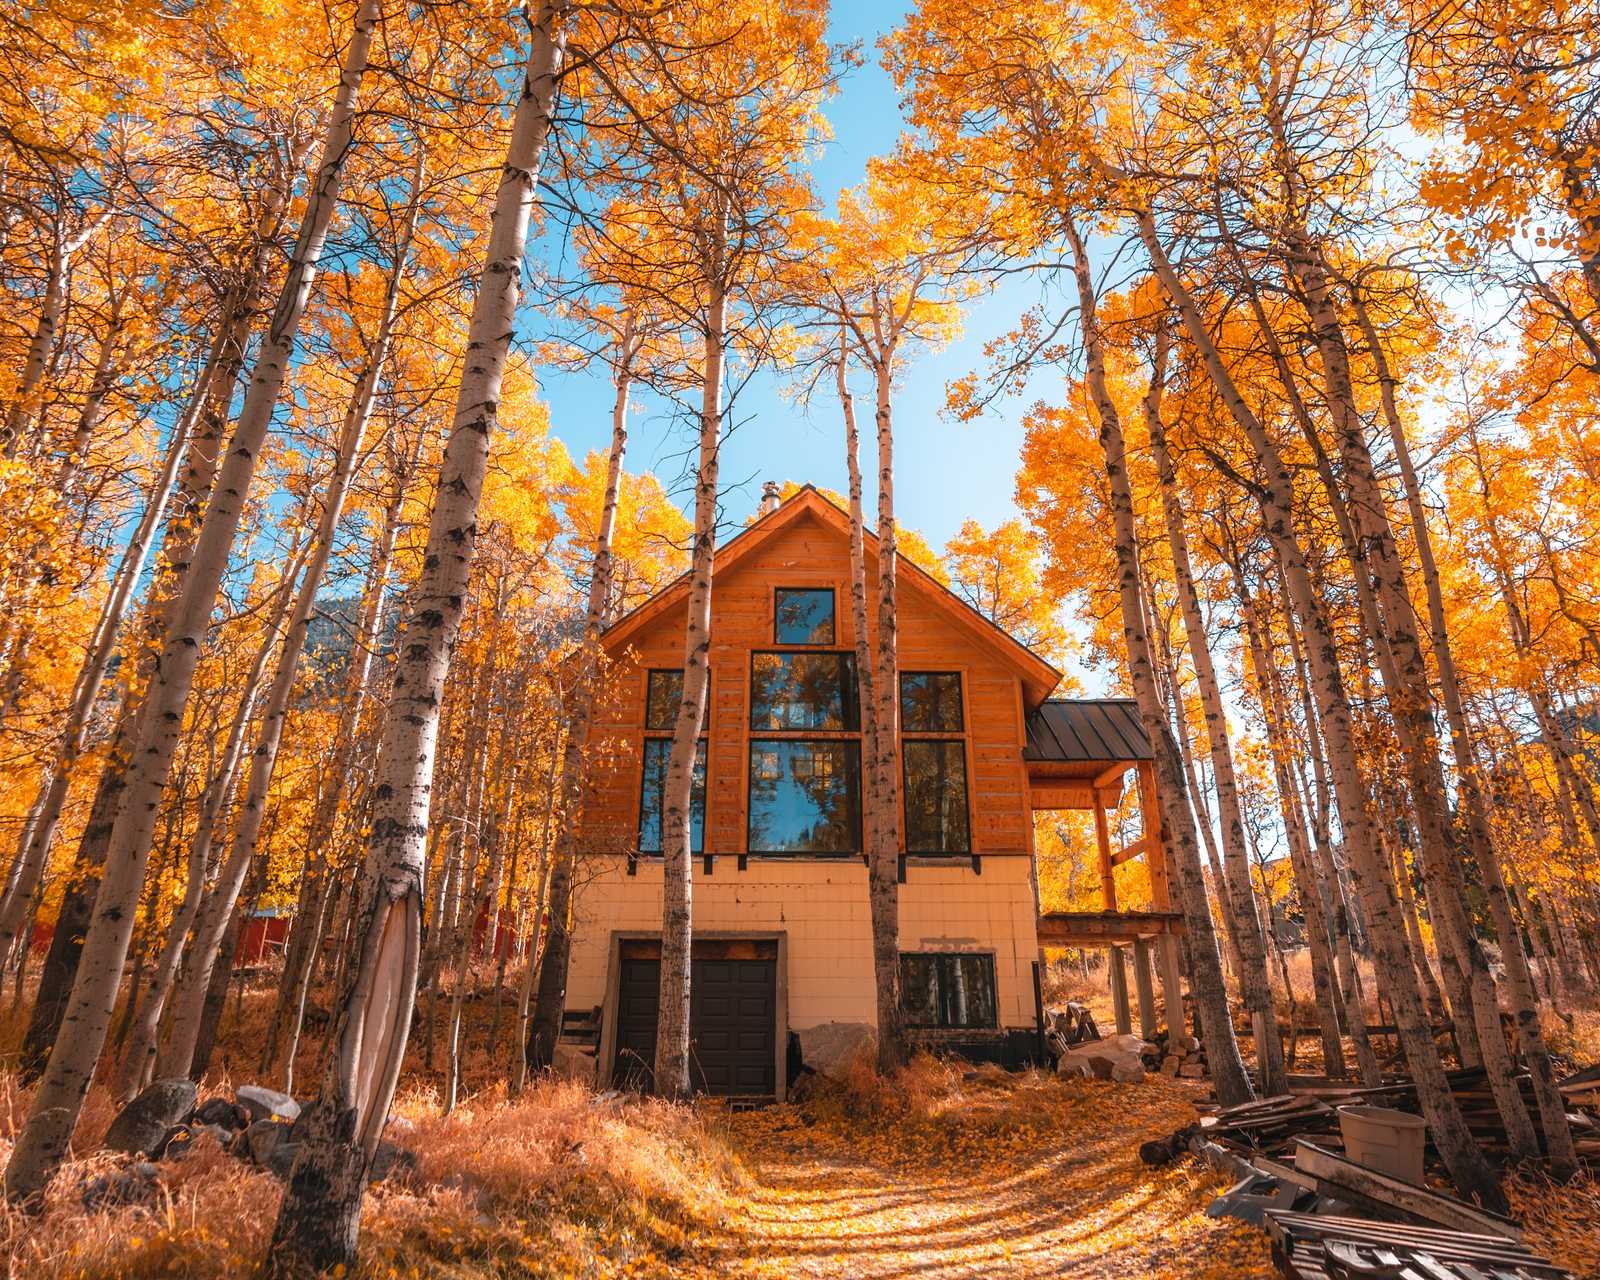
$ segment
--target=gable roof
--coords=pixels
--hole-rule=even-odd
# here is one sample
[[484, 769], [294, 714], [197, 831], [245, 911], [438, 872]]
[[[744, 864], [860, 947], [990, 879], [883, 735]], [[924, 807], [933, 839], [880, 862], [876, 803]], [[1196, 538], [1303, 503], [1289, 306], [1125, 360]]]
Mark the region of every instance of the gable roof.
[[[967, 631], [1002, 654], [1020, 673], [1031, 704], [1042, 702], [1061, 680], [1061, 672], [925, 571], [897, 551], [898, 570], [908, 582]], [[725, 573], [784, 530], [809, 515], [849, 540], [849, 515], [809, 483], [781, 503], [776, 511], [763, 514], [715, 550], [714, 575]], [[613, 653], [686, 597], [690, 575], [688, 571], [613, 623], [602, 635], [602, 643]], [[870, 530], [865, 532], [865, 552], [876, 558], [878, 540]]]
[[1026, 742], [1023, 753], [1024, 761], [1046, 763], [1091, 761], [1148, 760], [1154, 757], [1134, 700], [1122, 698], [1104, 699], [1053, 699], [1045, 701], [1026, 716]]

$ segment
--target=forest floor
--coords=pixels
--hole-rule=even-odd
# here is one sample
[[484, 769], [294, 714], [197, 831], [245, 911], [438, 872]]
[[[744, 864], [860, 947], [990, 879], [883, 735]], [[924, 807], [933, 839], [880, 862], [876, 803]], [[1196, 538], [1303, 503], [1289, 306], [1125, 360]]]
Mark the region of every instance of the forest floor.
[[[415, 1168], [374, 1187], [364, 1208], [359, 1275], [377, 1277], [748, 1277], [1130, 1277], [1271, 1277], [1265, 1234], [1238, 1222], [1208, 1220], [1203, 1211], [1228, 1180], [1190, 1160], [1153, 1170], [1137, 1161], [1138, 1144], [1191, 1122], [1204, 1086], [1153, 1075], [1137, 1085], [1019, 1073], [920, 1058], [891, 1083], [864, 1067], [790, 1105], [738, 1113], [706, 1100], [685, 1108], [546, 1079], [510, 1101], [490, 1059], [482, 1055], [468, 1078], [479, 1082], [450, 1116], [441, 1114], [437, 1085], [421, 1061], [402, 1087], [389, 1137], [416, 1155]], [[97, 1086], [89, 1095], [74, 1150], [39, 1217], [0, 1208], [0, 1277], [249, 1277], [265, 1255], [280, 1194], [277, 1180], [205, 1138], [188, 1155], [157, 1163], [158, 1185], [146, 1203], [88, 1210], [83, 1189], [117, 1163], [97, 1146], [115, 1111], [107, 1091]], [[1600, 1256], [1600, 1179], [1589, 1176], [1563, 1188], [1536, 1179], [1511, 1179], [1508, 1188], [1533, 1247], [1587, 1276]], [[245, 1067], [256, 1028], [247, 1000], [219, 1047], [219, 1070], [201, 1089], [204, 1098], [255, 1078]], [[29, 1092], [0, 1070], [0, 1165], [27, 1111]], [[1600, 1018], [1581, 1017], [1575, 1048], [1593, 1061]], [[0, 1026], [0, 1054], [15, 1030]]]

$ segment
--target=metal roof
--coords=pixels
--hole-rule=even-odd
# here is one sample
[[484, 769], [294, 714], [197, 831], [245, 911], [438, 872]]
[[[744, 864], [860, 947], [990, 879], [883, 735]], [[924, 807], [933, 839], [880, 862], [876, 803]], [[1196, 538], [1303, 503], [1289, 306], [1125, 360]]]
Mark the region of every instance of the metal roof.
[[1026, 720], [1027, 739], [1023, 754], [1026, 761], [1051, 762], [1149, 760], [1154, 756], [1133, 699], [1046, 699]]

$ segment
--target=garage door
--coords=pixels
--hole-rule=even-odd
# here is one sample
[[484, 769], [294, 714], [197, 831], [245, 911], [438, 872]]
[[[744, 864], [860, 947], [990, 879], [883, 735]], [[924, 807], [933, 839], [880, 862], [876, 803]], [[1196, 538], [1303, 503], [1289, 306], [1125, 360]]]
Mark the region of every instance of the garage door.
[[[691, 981], [691, 1079], [696, 1091], [723, 1096], [776, 1096], [776, 942], [772, 940], [711, 940], [694, 942]], [[659, 943], [651, 939], [623, 942], [618, 995], [617, 1045], [614, 1078], [619, 1087], [648, 1088], [655, 1055], [660, 975]]]

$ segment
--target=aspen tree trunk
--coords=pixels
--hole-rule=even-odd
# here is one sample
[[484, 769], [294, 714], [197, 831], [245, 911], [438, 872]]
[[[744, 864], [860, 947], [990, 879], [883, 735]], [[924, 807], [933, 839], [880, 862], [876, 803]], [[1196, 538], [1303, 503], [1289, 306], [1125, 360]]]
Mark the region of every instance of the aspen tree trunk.
[[39, 409], [40, 393], [56, 343], [57, 330], [66, 298], [68, 269], [72, 258], [112, 218], [109, 210], [88, 222], [77, 234], [64, 238], [57, 229], [47, 269], [46, 286], [39, 313], [12, 401], [6, 416], [1, 450], [8, 460], [15, 457]]
[[[542, 953], [539, 958], [537, 1003], [530, 1026], [523, 1027], [526, 1010], [519, 1010], [519, 1044], [523, 1044], [523, 1064], [513, 1075], [519, 1091], [527, 1068], [540, 1070], [551, 1065], [561, 1028], [571, 950], [570, 923], [574, 874], [579, 851], [577, 838], [584, 795], [583, 778], [601, 658], [600, 638], [613, 585], [613, 540], [627, 440], [627, 417], [634, 359], [640, 348], [638, 317], [631, 311], [625, 319], [614, 372], [615, 392], [606, 482], [596, 537], [585, 616], [582, 659], [574, 687], [561, 763], [560, 786], [561, 822], [553, 853], [544, 845], [548, 882], [548, 919]], [[530, 974], [536, 959], [530, 948], [527, 960]]]
[[1150, 212], [1140, 209], [1135, 213], [1137, 229], [1164, 292], [1177, 308], [1189, 336], [1227, 408], [1248, 438], [1266, 476], [1262, 498], [1268, 533], [1280, 555], [1296, 610], [1308, 632], [1307, 650], [1314, 674], [1322, 727], [1353, 875], [1365, 908], [1375, 965], [1393, 1006], [1399, 1035], [1433, 1139], [1460, 1192], [1495, 1207], [1506, 1204], [1498, 1180], [1474, 1141], [1451, 1090], [1429, 1030], [1390, 876], [1378, 857], [1368, 818], [1335, 643], [1317, 602], [1292, 519], [1292, 479], [1274, 443], [1238, 391], [1196, 305], [1164, 253]]
[[263, 641], [242, 684], [241, 694], [223, 751], [204, 794], [189, 851], [185, 893], [170, 922], [151, 976], [149, 990], [132, 1025], [131, 1041], [120, 1065], [116, 1091], [120, 1102], [130, 1100], [149, 1081], [155, 1060], [157, 1030], [183, 955], [186, 938], [200, 908], [212, 847], [232, 792], [249, 727], [267, 663], [277, 643], [279, 627], [291, 594], [296, 558], [293, 554]]
[[691, 1093], [690, 1028], [692, 956], [692, 887], [691, 812], [693, 769], [708, 698], [708, 676], [725, 349], [727, 301], [722, 282], [726, 268], [724, 231], [720, 223], [713, 235], [706, 296], [699, 453], [695, 495], [695, 526], [685, 628], [683, 692], [676, 719], [663, 788], [662, 831], [664, 888], [657, 1040], [654, 1067], [655, 1092], [668, 1099], [683, 1099]]
[[1191, 567], [1182, 501], [1160, 414], [1168, 337], [1164, 323], [1158, 330], [1154, 371], [1143, 406], [1158, 472], [1169, 549], [1173, 560], [1176, 589], [1203, 709], [1222, 826], [1224, 883], [1218, 889], [1229, 896], [1237, 940], [1239, 989], [1255, 1029], [1260, 1089], [1265, 1097], [1287, 1092], [1282, 1045], [1272, 999], [1262, 928], [1250, 882], [1250, 868], [1225, 713]]
[[0, 910], [0, 956], [8, 954], [47, 864], [79, 758], [87, 745], [91, 720], [117, 647], [121, 627], [167, 505], [187, 441], [188, 424], [180, 418], [169, 444], [163, 467], [152, 488], [139, 523], [126, 546], [75, 684], [69, 713], [56, 759], [47, 769], [33, 807]]
[[139, 715], [163, 636], [170, 622], [195, 546], [199, 519], [214, 485], [222, 436], [246, 352], [249, 329], [258, 309], [281, 216], [311, 138], [297, 134], [285, 166], [268, 187], [250, 256], [238, 288], [231, 292], [219, 318], [216, 336], [183, 418], [190, 441], [161, 548], [161, 562], [146, 607], [146, 639], [117, 724], [64, 892], [23, 1044], [20, 1068], [29, 1081], [43, 1070], [65, 1016], [102, 877], [113, 825], [121, 800], [140, 722]]
[[315, 278], [351, 140], [356, 95], [379, 12], [379, 0], [363, 0], [349, 46], [315, 184], [310, 195], [293, 261], [255, 367], [252, 383], [204, 518], [155, 677], [140, 715], [140, 728], [108, 848], [104, 874], [65, 1022], [6, 1172], [7, 1196], [17, 1203], [41, 1192], [63, 1157], [105, 1038], [133, 925], [130, 909], [144, 877], [153, 827], [167, 781], [197, 663], [251, 481], [293, 353], [295, 335]]
[[[835, 366], [836, 386], [845, 427], [850, 529], [850, 592], [853, 644], [859, 689], [858, 700], [869, 789], [877, 787], [876, 774], [880, 758], [878, 717], [868, 619], [869, 615], [864, 542], [865, 524], [859, 436], [853, 398], [846, 381], [847, 336], [842, 323], [839, 352]], [[871, 851], [876, 835], [876, 814], [869, 804], [864, 812], [864, 848]]]
[[394, 272], [390, 277], [379, 328], [363, 374], [342, 421], [332, 472], [325, 491], [319, 521], [288, 622], [273, 679], [265, 699], [258, 739], [253, 751], [243, 801], [234, 825], [228, 856], [198, 925], [175, 1008], [169, 1039], [159, 1058], [163, 1078], [189, 1075], [213, 962], [249, 869], [256, 858], [268, 793], [318, 592], [332, 556], [344, 505], [360, 459], [378, 383], [386, 360], [417, 212], [422, 169], [420, 159], [414, 175], [414, 196], [402, 233]]
[[[1267, 727], [1268, 745], [1295, 877], [1299, 886], [1308, 938], [1325, 1073], [1339, 1079], [1348, 1074], [1340, 1029], [1350, 1023], [1348, 1010], [1334, 966], [1332, 931], [1330, 927], [1328, 888], [1312, 854], [1288, 760], [1291, 749], [1286, 709], [1280, 703], [1270, 677], [1270, 661], [1255, 603], [1230, 539], [1226, 560], [1234, 580], [1244, 622], [1250, 666]], [[1363, 1082], [1377, 1084], [1376, 1060]]]
[[393, 690], [378, 753], [375, 800], [356, 931], [355, 970], [336, 1023], [333, 1049], [316, 1112], [286, 1188], [269, 1251], [269, 1267], [280, 1274], [300, 1275], [354, 1263], [361, 1205], [370, 1164], [382, 1135], [403, 1059], [415, 1001], [427, 819], [440, 705], [468, 585], [478, 509], [514, 323], [529, 224], [565, 46], [568, 8], [564, 0], [546, 0], [531, 21], [531, 44], [495, 205], [483, 271], [469, 323], [466, 361], [430, 521], [422, 573], [409, 599], [397, 644]]
[[545, 787], [546, 800], [539, 849], [538, 890], [531, 909], [525, 899], [522, 909], [526, 931], [524, 946], [526, 962], [519, 989], [511, 1068], [508, 1080], [508, 1097], [519, 1097], [525, 1085], [530, 1063], [530, 1008], [536, 974], [539, 970], [541, 935], [545, 930], [543, 923], [551, 899], [552, 885], [552, 830], [557, 801], [559, 769], [563, 753], [556, 750], [557, 742], [553, 740]]
[[1218, 945], [1199, 860], [1198, 844], [1177, 751], [1168, 722], [1159, 704], [1140, 594], [1135, 517], [1120, 416], [1106, 384], [1094, 293], [1086, 248], [1070, 222], [1065, 230], [1073, 253], [1088, 390], [1096, 407], [1110, 493], [1124, 635], [1129, 672], [1145, 731], [1154, 748], [1157, 789], [1164, 835], [1173, 853], [1184, 910], [1186, 938], [1191, 965], [1191, 990], [1204, 1033], [1207, 1062], [1220, 1102], [1227, 1107], [1255, 1097], [1241, 1059], [1228, 1007]]
[[410, 467], [395, 476], [395, 488], [386, 507], [367, 582], [358, 633], [352, 651], [331, 762], [308, 830], [306, 855], [295, 917], [286, 946], [282, 983], [262, 1059], [262, 1072], [272, 1069], [282, 1046], [283, 1090], [292, 1093], [295, 1064], [311, 982], [328, 921], [330, 897], [328, 845], [333, 841], [339, 808], [355, 758], [359, 726], [370, 690], [372, 661], [382, 627], [383, 603], [398, 537], [405, 484]]
[[904, 1066], [907, 1056], [900, 1004], [900, 970], [898, 928], [899, 861], [904, 845], [901, 835], [898, 782], [899, 706], [897, 655], [897, 524], [894, 512], [893, 446], [891, 390], [895, 343], [892, 336], [885, 341], [874, 362], [878, 453], [877, 548], [878, 611], [872, 693], [876, 707], [873, 748], [878, 762], [872, 777], [873, 840], [868, 866], [870, 916], [872, 929], [878, 1040], [878, 1069], [886, 1075]]
[[1447, 828], [1445, 790], [1426, 667], [1421, 654], [1416, 616], [1398, 557], [1384, 499], [1364, 437], [1364, 423], [1355, 403], [1344, 334], [1330, 297], [1327, 270], [1319, 247], [1298, 230], [1290, 230], [1288, 264], [1299, 283], [1323, 367], [1327, 402], [1333, 418], [1351, 504], [1347, 515], [1334, 478], [1319, 452], [1318, 463], [1355, 572], [1362, 608], [1383, 677], [1418, 822], [1418, 851], [1449, 986], [1451, 959], [1459, 971], [1451, 998], [1459, 1041], [1463, 1017], [1470, 1009], [1477, 1043], [1514, 1157], [1531, 1158], [1539, 1154], [1532, 1121], [1513, 1078], [1514, 1069], [1501, 1029], [1493, 977], [1465, 909], [1464, 889]]

